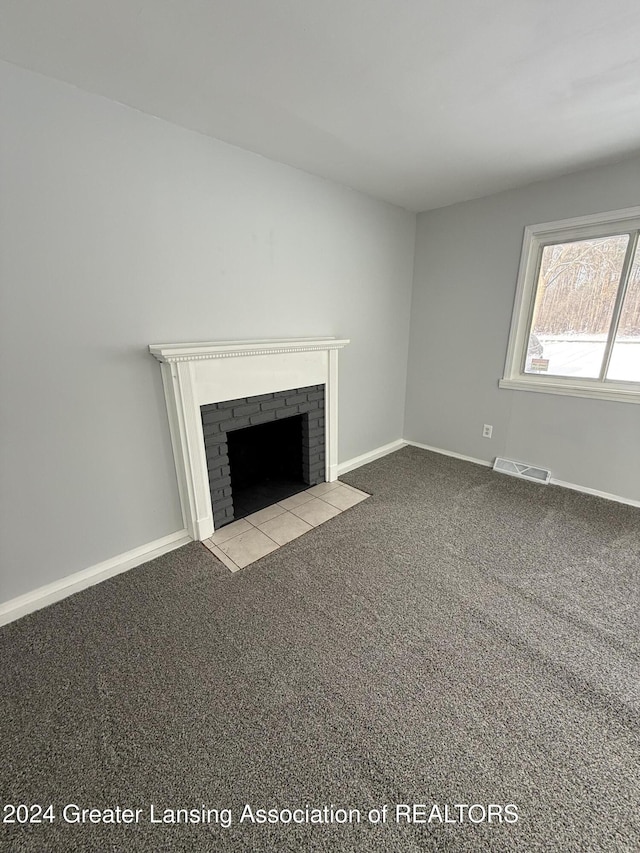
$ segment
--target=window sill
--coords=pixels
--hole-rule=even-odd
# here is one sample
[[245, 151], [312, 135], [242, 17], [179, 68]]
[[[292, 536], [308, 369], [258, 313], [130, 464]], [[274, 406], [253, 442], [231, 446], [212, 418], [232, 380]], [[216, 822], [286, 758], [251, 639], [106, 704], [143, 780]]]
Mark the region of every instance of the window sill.
[[555, 382], [524, 378], [510, 379], [499, 379], [499, 387], [504, 389], [530, 391], [541, 393], [611, 400], [619, 402], [640, 403], [640, 386], [634, 384], [629, 388], [624, 388], [617, 385], [598, 386], [594, 385], [559, 381]]

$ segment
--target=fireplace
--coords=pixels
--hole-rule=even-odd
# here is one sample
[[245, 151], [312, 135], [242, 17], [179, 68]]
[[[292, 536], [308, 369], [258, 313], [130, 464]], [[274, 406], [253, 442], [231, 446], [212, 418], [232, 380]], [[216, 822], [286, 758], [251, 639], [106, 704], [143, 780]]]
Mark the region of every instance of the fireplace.
[[[203, 409], [213, 406], [220, 412], [227, 406], [226, 415], [217, 422], [221, 425], [236, 418], [233, 410], [245, 406], [250, 408], [236, 416], [249, 419], [244, 423], [237, 422], [207, 432], [222, 434], [301, 415], [303, 480], [307, 477], [310, 483], [336, 481], [338, 473], [338, 352], [350, 341], [336, 338], [296, 338], [298, 339], [160, 344], [150, 345], [149, 350], [160, 363], [184, 526], [193, 539], [203, 540], [209, 538], [215, 529], [230, 521], [233, 516], [213, 511], [217, 497], [211, 489], [210, 470], [216, 466], [223, 485], [215, 487], [232, 493], [231, 466], [224, 458], [229, 449], [227, 441], [206, 441]], [[209, 445], [227, 445], [225, 453], [219, 453], [219, 464], [213, 467]], [[320, 398], [311, 399], [311, 395], [321, 393], [323, 413], [319, 414]], [[292, 399], [306, 393], [307, 399]], [[313, 472], [304, 467], [315, 464]], [[317, 413], [314, 420], [312, 403]], [[233, 506], [233, 498], [226, 507]]]
[[313, 385], [200, 406], [214, 525], [215, 529], [271, 505], [311, 486], [325, 481], [325, 385]]

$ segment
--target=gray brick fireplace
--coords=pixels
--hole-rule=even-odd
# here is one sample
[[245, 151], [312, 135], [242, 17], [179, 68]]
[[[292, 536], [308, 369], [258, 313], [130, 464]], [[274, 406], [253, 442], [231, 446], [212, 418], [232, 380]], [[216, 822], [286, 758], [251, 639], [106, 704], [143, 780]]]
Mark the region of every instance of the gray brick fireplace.
[[[256, 503], [254, 508], [258, 509], [308, 487], [325, 481], [325, 385], [314, 385], [220, 402], [200, 406], [214, 525], [216, 529], [243, 516], [234, 502], [234, 457], [230, 447], [232, 434], [254, 428], [258, 433], [262, 425], [281, 421], [293, 425], [292, 419], [299, 419], [301, 428], [290, 430], [289, 441], [274, 443], [273, 449], [265, 448], [266, 453], [290, 454], [300, 459], [299, 488], [292, 479], [288, 492], [286, 483], [276, 483], [275, 475], [271, 478], [274, 483], [270, 493], [267, 475], [256, 481], [257, 500], [264, 496], [262, 504]], [[289, 447], [293, 442], [300, 446]]]

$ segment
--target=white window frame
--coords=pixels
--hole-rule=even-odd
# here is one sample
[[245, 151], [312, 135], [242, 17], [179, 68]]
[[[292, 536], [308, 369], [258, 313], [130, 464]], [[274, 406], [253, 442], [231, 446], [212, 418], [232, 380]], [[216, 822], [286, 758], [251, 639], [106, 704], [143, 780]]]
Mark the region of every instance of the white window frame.
[[[499, 388], [640, 403], [640, 383], [598, 378], [564, 377], [524, 373], [524, 367], [542, 250], [547, 245], [575, 240], [603, 237], [640, 230], [640, 206], [619, 210], [528, 226], [525, 229], [505, 366], [504, 376], [499, 382]], [[623, 293], [619, 291], [614, 310], [616, 323], [621, 310]], [[633, 246], [629, 246], [622, 275], [626, 274], [633, 255]]]

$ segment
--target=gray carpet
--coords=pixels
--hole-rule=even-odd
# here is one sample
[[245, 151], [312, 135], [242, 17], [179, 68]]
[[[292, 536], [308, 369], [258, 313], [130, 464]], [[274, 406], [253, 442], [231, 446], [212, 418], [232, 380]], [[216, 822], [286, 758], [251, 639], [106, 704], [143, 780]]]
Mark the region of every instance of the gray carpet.
[[[1, 787], [2, 802], [54, 804], [54, 823], [0, 826], [2, 851], [403, 851], [640, 851], [639, 623], [640, 510], [564, 490], [521, 482], [464, 462], [406, 448], [342, 478], [374, 496], [233, 576], [197, 542], [2, 628]], [[396, 804], [450, 805], [517, 804], [519, 820], [514, 824], [460, 822], [398, 825], [393, 810]], [[237, 823], [245, 803], [258, 807], [330, 806], [360, 808], [363, 824], [250, 825]], [[161, 814], [164, 808], [231, 808], [234, 822], [228, 830], [216, 825], [152, 825], [147, 821], [151, 802]], [[125, 825], [65, 824], [59, 814], [68, 803], [101, 808], [117, 805], [143, 809], [140, 823]], [[392, 806], [386, 825], [368, 824], [367, 811], [384, 803]]]

